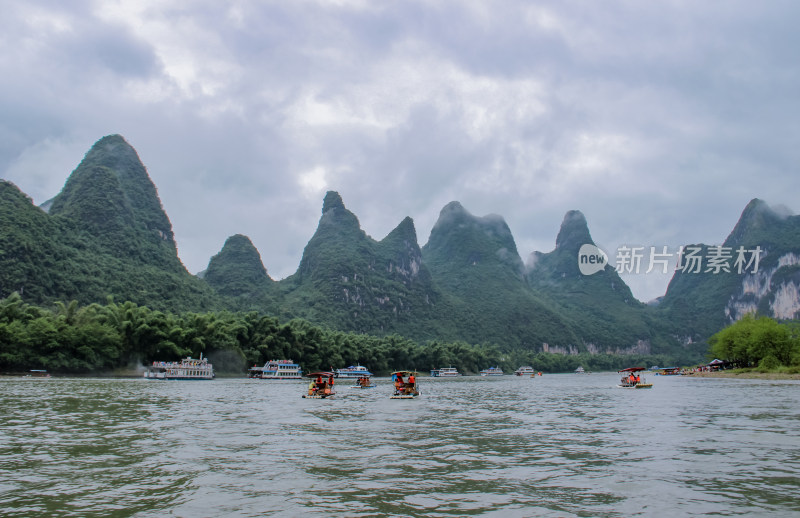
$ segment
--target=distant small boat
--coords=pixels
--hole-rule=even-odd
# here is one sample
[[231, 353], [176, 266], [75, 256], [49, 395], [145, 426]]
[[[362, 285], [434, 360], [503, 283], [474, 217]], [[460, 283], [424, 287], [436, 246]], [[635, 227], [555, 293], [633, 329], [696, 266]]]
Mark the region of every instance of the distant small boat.
[[517, 369], [514, 373], [514, 375], [519, 376], [533, 376], [537, 373], [536, 372], [531, 366], [522, 366]]
[[452, 367], [447, 367], [436, 369], [430, 371], [430, 375], [433, 377], [457, 377], [462, 375], [458, 372], [456, 368], [451, 366]]
[[586, 373], [582, 366], [579, 366], [575, 369], [574, 373], [577, 374], [584, 374]]
[[30, 377], [42, 379], [51, 377], [49, 373], [46, 370], [42, 369], [32, 369], [29, 374], [26, 375], [26, 377]]
[[504, 375], [503, 371], [501, 368], [497, 367], [490, 367], [490, 368], [479, 371], [480, 376], [500, 376]]
[[358, 389], [363, 389], [374, 388], [376, 385], [372, 383], [371, 378], [367, 376], [363, 376], [356, 379], [356, 383], [349, 388]]

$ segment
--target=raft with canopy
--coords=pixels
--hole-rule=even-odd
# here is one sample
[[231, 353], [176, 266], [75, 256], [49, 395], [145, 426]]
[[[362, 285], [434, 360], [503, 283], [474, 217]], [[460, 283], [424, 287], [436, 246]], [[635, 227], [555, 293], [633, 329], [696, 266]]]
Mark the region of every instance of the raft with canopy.
[[323, 399], [332, 397], [335, 395], [335, 391], [333, 387], [334, 383], [334, 372], [316, 372], [308, 374], [307, 377], [310, 378], [307, 394], [302, 395], [303, 398], [316, 399]]
[[[391, 377], [394, 391], [390, 399], [416, 399], [420, 394], [416, 380], [417, 376], [417, 371], [397, 371], [392, 373]], [[411, 384], [408, 380], [413, 375], [415, 381]]]
[[617, 372], [623, 373], [623, 375], [618, 386], [623, 388], [644, 389], [652, 388], [652, 383], [648, 383], [638, 375], [636, 373], [646, 370], [644, 367], [628, 367]]

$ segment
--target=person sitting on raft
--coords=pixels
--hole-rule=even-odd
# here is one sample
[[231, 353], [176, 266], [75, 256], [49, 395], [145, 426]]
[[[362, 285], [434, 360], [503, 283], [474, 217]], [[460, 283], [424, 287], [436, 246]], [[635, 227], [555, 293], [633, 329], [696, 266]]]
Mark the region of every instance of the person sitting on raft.
[[404, 386], [403, 380], [401, 375], [397, 373], [395, 383], [395, 393], [398, 394], [401, 392]]

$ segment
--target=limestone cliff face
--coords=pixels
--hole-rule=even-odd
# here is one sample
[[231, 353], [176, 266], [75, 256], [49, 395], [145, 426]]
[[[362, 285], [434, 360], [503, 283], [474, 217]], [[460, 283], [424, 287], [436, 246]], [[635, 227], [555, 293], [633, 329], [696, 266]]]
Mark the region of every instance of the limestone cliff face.
[[[647, 355], [652, 354], [652, 343], [648, 340], [637, 340], [635, 343], [627, 347], [613, 346], [600, 346], [592, 342], [585, 344], [585, 350], [591, 354], [642, 355]], [[555, 346], [545, 343], [542, 348], [543, 352], [566, 355], [576, 355], [583, 351], [581, 348], [574, 346]]]
[[379, 251], [384, 258], [384, 263], [388, 273], [406, 283], [413, 282], [422, 275], [424, 281], [429, 282], [429, 275], [426, 269], [422, 269], [422, 253], [417, 241], [417, 237], [413, 221], [410, 217], [406, 217], [396, 228], [379, 243]]
[[757, 266], [753, 265], [742, 273], [737, 288], [730, 296], [724, 309], [726, 317], [731, 321], [737, 320], [746, 314], [756, 312], [778, 319], [792, 319], [800, 316], [800, 236], [800, 216], [791, 215], [787, 209], [771, 207], [761, 200], [755, 198], [745, 208], [734, 229], [725, 241], [725, 245], [735, 251], [739, 246], [751, 251], [757, 247], [761, 251]]
[[774, 293], [773, 299], [770, 304], [772, 312], [772, 316], [777, 319], [796, 319], [800, 318], [800, 286], [796, 283], [786, 284], [781, 284]]
[[725, 307], [725, 315], [732, 321], [738, 320], [748, 313], [760, 312], [777, 319], [793, 319], [800, 318], [800, 268], [800, 254], [793, 252], [786, 252], [779, 256], [775, 265], [770, 267], [764, 268], [755, 273], [747, 272], [743, 275], [738, 291], [732, 295]]

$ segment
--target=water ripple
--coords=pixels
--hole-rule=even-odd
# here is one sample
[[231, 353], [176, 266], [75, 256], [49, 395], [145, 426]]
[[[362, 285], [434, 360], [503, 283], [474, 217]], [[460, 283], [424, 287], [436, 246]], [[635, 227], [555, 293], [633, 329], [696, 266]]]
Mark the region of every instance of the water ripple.
[[420, 380], [423, 396], [416, 400], [389, 400], [390, 384], [385, 378], [372, 390], [353, 390], [341, 385], [336, 399], [302, 400], [303, 384], [234, 379], [199, 382], [87, 379], [0, 379], [0, 515], [9, 516], [51, 515], [56, 516], [288, 516], [312, 512], [338, 516], [583, 516], [660, 515], [749, 514], [792, 515], [797, 509], [800, 479], [799, 383], [789, 382], [660, 378], [648, 392], [617, 389], [614, 373], [490, 379]]

